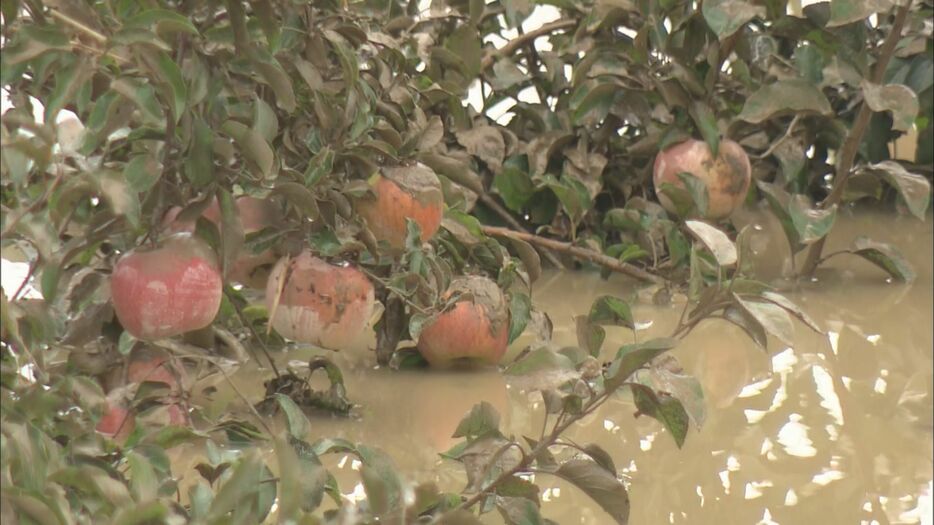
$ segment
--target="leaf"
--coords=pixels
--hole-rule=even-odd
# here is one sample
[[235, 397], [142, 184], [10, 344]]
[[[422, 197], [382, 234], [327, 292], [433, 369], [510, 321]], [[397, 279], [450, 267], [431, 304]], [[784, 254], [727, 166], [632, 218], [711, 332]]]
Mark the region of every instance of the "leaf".
[[724, 309], [724, 318], [728, 321], [743, 329], [746, 333], [758, 346], [764, 350], [768, 349], [767, 339], [767, 335], [762, 325], [744, 309], [731, 305]]
[[530, 320], [531, 300], [527, 294], [515, 292], [511, 294], [509, 309], [510, 318], [509, 323], [509, 332], [508, 343], [515, 341], [522, 333]]
[[28, 24], [21, 27], [17, 32], [14, 40], [3, 47], [3, 64], [5, 69], [18, 64], [32, 60], [49, 51], [56, 50], [69, 50], [69, 39], [60, 26], [51, 24], [45, 25]]
[[869, 261], [885, 271], [892, 277], [906, 283], [915, 281], [916, 275], [912, 267], [899, 251], [889, 244], [873, 241], [866, 237], [858, 237], [854, 242], [850, 252]]
[[265, 83], [271, 87], [275, 95], [277, 106], [283, 110], [290, 113], [294, 111], [297, 105], [295, 96], [290, 78], [273, 56], [261, 56], [257, 52], [252, 62], [253, 66]]
[[513, 86], [527, 81], [531, 78], [528, 74], [521, 71], [512, 60], [505, 58], [501, 58], [494, 63], [493, 68], [493, 73], [490, 80], [491, 87], [496, 91], [502, 91], [507, 90]]
[[883, 161], [876, 164], [869, 165], [865, 170], [878, 175], [897, 191], [904, 201], [912, 214], [920, 220], [924, 221], [931, 199], [931, 183], [923, 176], [909, 172], [900, 164], [894, 161]]
[[811, 329], [820, 334], [824, 333], [816, 322], [809, 316], [798, 306], [793, 302], [783, 295], [769, 291], [764, 291], [759, 294], [762, 298], [774, 303], [783, 308], [802, 322]]
[[597, 324], [591, 323], [588, 316], [580, 315], [575, 317], [575, 322], [578, 345], [589, 352], [592, 356], [597, 357], [599, 353], [606, 336], [605, 329]]
[[547, 373], [555, 371], [571, 371], [575, 370], [575, 365], [568, 357], [547, 347], [541, 347], [533, 350], [525, 355], [520, 359], [507, 367], [503, 373], [507, 375], [518, 376], [543, 373]]
[[220, 249], [223, 272], [225, 276], [229, 275], [240, 254], [245, 238], [239, 212], [232, 196], [228, 190], [220, 189], [217, 194], [221, 215], [220, 233], [221, 239]]
[[439, 115], [433, 115], [429, 120], [424, 129], [420, 132], [417, 144], [416, 149], [420, 151], [426, 151], [432, 148], [440, 142], [444, 134], [444, 125]]
[[154, 90], [152, 85], [131, 78], [123, 77], [112, 82], [111, 88], [118, 93], [135, 104], [140, 111], [144, 121], [142, 122], [160, 127], [164, 125], [162, 110], [156, 99]]
[[630, 384], [636, 406], [640, 413], [651, 417], [661, 422], [671, 434], [679, 449], [683, 446], [688, 429], [689, 417], [682, 404], [678, 399], [666, 393], [657, 394], [651, 388], [635, 383]]
[[195, 117], [193, 121], [191, 142], [185, 160], [185, 174], [187, 178], [195, 188], [200, 188], [205, 186], [213, 180], [213, 150], [214, 132], [201, 117]]
[[309, 424], [307, 418], [301, 408], [289, 397], [277, 392], [274, 396], [277, 402], [282, 409], [286, 416], [289, 434], [294, 438], [298, 440], [304, 439], [308, 433]]
[[209, 521], [217, 520], [238, 506], [246, 504], [248, 499], [254, 497], [260, 484], [263, 467], [258, 451], [254, 450], [245, 454], [237, 463], [233, 470], [231, 475], [220, 487], [217, 491], [208, 514]]
[[177, 123], [185, 111], [188, 101], [188, 90], [180, 69], [170, 56], [164, 52], [160, 51], [152, 51], [155, 55], [155, 63], [156, 71], [170, 91], [170, 96], [166, 97], [171, 109], [176, 123]]
[[623, 484], [614, 476], [596, 462], [588, 460], [574, 459], [565, 462], [553, 473], [579, 488], [599, 505], [617, 524], [624, 525], [628, 523], [630, 508], [629, 496]]
[[630, 378], [635, 372], [658, 356], [677, 346], [678, 340], [670, 338], [658, 338], [641, 343], [629, 344], [621, 347], [606, 373], [607, 377], [605, 383], [607, 391], [614, 390]]
[[[692, 102], [690, 109], [690, 114], [700, 132], [710, 149], [712, 157], [716, 159], [719, 153], [720, 133], [717, 123], [716, 115], [714, 114], [709, 105], [700, 100], [696, 100]], [[746, 2], [736, 2], [747, 5]], [[705, 6], [709, 2], [705, 2]]]
[[[511, 497], [499, 496], [495, 501], [497, 509], [500, 513], [506, 525], [544, 525], [545, 522], [541, 516], [537, 502], [524, 497]], [[520, 478], [514, 478], [535, 487], [537, 497], [538, 487]]]
[[757, 321], [768, 333], [776, 337], [788, 346], [794, 346], [794, 328], [790, 317], [787, 311], [781, 307], [771, 302], [761, 302], [742, 299], [740, 295], [733, 294], [735, 304]]
[[264, 101], [256, 95], [254, 95], [254, 106], [253, 129], [263, 137], [266, 142], [270, 143], [274, 140], [278, 133], [279, 124], [274, 110]]
[[469, 413], [461, 420], [452, 436], [453, 438], [464, 437], [472, 438], [485, 435], [499, 430], [500, 416], [497, 410], [488, 402], [484, 401], [479, 404], [473, 406]]
[[866, 104], [875, 112], [891, 111], [893, 120], [892, 129], [907, 132], [912, 128], [919, 110], [919, 103], [917, 95], [907, 86], [899, 84], [879, 85], [863, 80], [861, 86]]
[[834, 205], [827, 209], [821, 209], [812, 207], [809, 199], [805, 195], [797, 194], [790, 199], [788, 205], [788, 215], [796, 232], [797, 243], [804, 245], [809, 245], [825, 237], [831, 230], [835, 221], [837, 207]]
[[623, 326], [631, 329], [635, 329], [634, 322], [630, 306], [626, 301], [610, 296], [600, 296], [592, 305], [588, 318], [591, 323], [602, 325], [610, 325]]
[[763, 86], [746, 99], [743, 109], [737, 118], [755, 124], [761, 123], [777, 115], [788, 113], [816, 113], [822, 115], [832, 115], [832, 109], [826, 97], [817, 87], [802, 79], [785, 79]]
[[538, 498], [540, 490], [536, 485], [529, 481], [516, 476], [512, 476], [496, 486], [495, 491], [497, 495], [509, 498], [524, 498], [538, 507], [539, 502]]
[[685, 224], [689, 231], [699, 240], [700, 240], [711, 253], [721, 267], [727, 267], [736, 263], [737, 259], [737, 253], [735, 245], [724, 232], [704, 222], [693, 220], [688, 220]]
[[501, 171], [494, 176], [493, 185], [509, 209], [519, 213], [531, 197], [534, 192], [534, 185], [528, 174], [523, 170], [513, 166], [505, 165]]
[[541, 264], [541, 259], [537, 251], [528, 243], [522, 240], [509, 238], [510, 244], [518, 254], [529, 277], [530, 284], [536, 282], [540, 276], [542, 271]]
[[125, 217], [132, 227], [136, 228], [140, 227], [140, 203], [137, 193], [133, 191], [122, 174], [109, 170], [101, 170], [97, 176], [97, 183], [103, 196], [115, 214]]
[[155, 445], [165, 449], [169, 449], [181, 444], [195, 441], [207, 437], [206, 435], [195, 431], [187, 427], [178, 425], [171, 425], [162, 428], [144, 438], [143, 442]]
[[572, 114], [574, 123], [581, 123], [586, 116], [592, 111], [597, 110], [598, 112], [595, 118], [603, 118], [612, 105], [615, 98], [621, 91], [620, 86], [612, 82], [606, 82], [595, 85], [591, 88], [586, 84], [580, 86], [575, 92], [570, 101], [570, 108], [573, 112]]
[[587, 444], [582, 450], [593, 459], [598, 464], [605, 469], [611, 474], [615, 476], [617, 471], [616, 467], [611, 455], [604, 449], [595, 443]]
[[471, 155], [478, 157], [484, 162], [496, 173], [500, 171], [505, 157], [506, 147], [502, 133], [492, 126], [477, 126], [468, 130], [457, 131], [455, 135], [458, 141], [467, 151]]
[[154, 469], [147, 458], [134, 451], [130, 451], [126, 457], [129, 468], [131, 473], [130, 482], [134, 498], [138, 502], [145, 502], [157, 498], [158, 482]]
[[149, 9], [125, 20], [123, 26], [129, 28], [137, 27], [142, 28], [155, 28], [157, 32], [161, 33], [166, 32], [183, 32], [198, 36], [198, 31], [188, 18], [176, 12], [164, 9]]
[[361, 445], [357, 447], [357, 452], [363, 464], [361, 471], [361, 477], [370, 507], [377, 516], [386, 516], [391, 512], [396, 511], [404, 506], [402, 483], [399, 478], [392, 460], [383, 452], [374, 448]]
[[245, 158], [252, 162], [260, 172], [263, 177], [267, 177], [270, 173], [272, 169], [274, 161], [274, 153], [271, 147], [261, 135], [255, 131], [238, 122], [231, 120], [227, 120], [221, 127], [221, 131], [231, 137], [241, 149]]
[[150, 190], [159, 179], [162, 173], [162, 166], [160, 162], [151, 155], [144, 154], [135, 156], [125, 165], [123, 175], [132, 190], [138, 193], [144, 193]]
[[875, 13], [886, 12], [891, 8], [892, 4], [891, 0], [831, 0], [830, 5], [830, 18], [826, 25], [828, 27], [835, 27], [863, 20]]
[[721, 41], [732, 35], [754, 17], [766, 18], [766, 8], [741, 0], [704, 0], [702, 7], [703, 16], [708, 25]]

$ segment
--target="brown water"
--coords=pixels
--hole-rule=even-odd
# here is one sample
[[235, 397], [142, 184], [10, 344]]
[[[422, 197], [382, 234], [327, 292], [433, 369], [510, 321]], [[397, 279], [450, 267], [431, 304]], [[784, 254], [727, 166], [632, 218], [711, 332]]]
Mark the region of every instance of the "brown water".
[[[633, 419], [634, 406], [623, 398], [613, 400], [569, 431], [568, 437], [581, 444], [596, 443], [610, 452], [628, 483], [632, 502], [631, 524], [688, 523], [693, 524], [914, 523], [929, 523], [934, 427], [932, 420], [932, 348], [932, 222], [865, 213], [855, 217], [841, 217], [827, 246], [828, 252], [845, 247], [858, 234], [897, 245], [906, 253], [919, 275], [912, 285], [885, 282], [886, 276], [862, 260], [840, 256], [819, 273], [820, 283], [794, 287], [783, 292], [802, 307], [827, 333], [821, 336], [799, 324], [793, 349], [771, 339], [768, 353], [757, 348], [738, 328], [719, 320], [704, 321], [674, 352], [685, 368], [700, 377], [708, 403], [707, 421], [699, 431], [692, 429], [681, 451], [656, 421], [645, 418]], [[443, 489], [458, 491], [465, 485], [460, 465], [436, 456], [455, 442], [449, 438], [461, 417], [476, 403], [486, 399], [501, 411], [506, 433], [537, 435], [543, 423], [539, 394], [525, 392], [495, 371], [475, 373], [400, 373], [372, 369], [373, 357], [362, 350], [339, 355], [351, 398], [362, 406], [354, 419], [312, 417], [311, 440], [329, 435], [382, 447], [409, 481], [435, 480]], [[636, 301], [635, 316], [646, 325], [639, 333], [639, 339], [667, 335], [676, 323], [680, 307], [657, 307], [640, 300], [633, 282], [616, 276], [605, 282], [592, 273], [550, 273], [539, 280], [532, 300], [554, 320], [554, 340], [560, 344], [575, 344], [572, 316], [586, 312], [596, 295], [613, 294]], [[544, 491], [543, 515], [563, 524], [602, 524], [610, 520], [596, 505], [572, 486], [541, 475], [535, 481]], [[763, 225], [755, 240], [757, 269], [764, 280], [780, 277], [788, 251], [775, 223], [749, 213], [737, 221]], [[363, 494], [353, 460], [335, 457], [329, 463], [348, 497]], [[250, 396], [261, 396], [255, 371], [243, 371], [236, 380]], [[610, 331], [604, 349], [609, 356], [619, 345], [633, 341], [630, 331]], [[528, 336], [514, 344], [513, 353], [529, 340]]]

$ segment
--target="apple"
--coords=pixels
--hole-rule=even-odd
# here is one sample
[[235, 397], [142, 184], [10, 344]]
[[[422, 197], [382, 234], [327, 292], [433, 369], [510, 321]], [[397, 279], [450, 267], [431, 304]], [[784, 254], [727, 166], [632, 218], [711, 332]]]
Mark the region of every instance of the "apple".
[[440, 181], [434, 171], [422, 164], [417, 165], [382, 169], [382, 174], [371, 179], [370, 183], [375, 196], [367, 196], [356, 199], [355, 208], [377, 240], [385, 241], [395, 250], [401, 250], [404, 246], [407, 230], [406, 219], [411, 219], [419, 225], [421, 232], [421, 241], [424, 242], [433, 237], [440, 225], [443, 213], [444, 199]]
[[673, 213], [677, 212], [675, 205], [661, 190], [662, 183], [669, 183], [680, 188], [686, 187], [677, 174], [687, 172], [702, 180], [706, 184], [708, 193], [708, 208], [705, 218], [713, 220], [725, 219], [743, 203], [749, 188], [751, 177], [751, 167], [747, 154], [738, 143], [725, 139], [720, 141], [718, 156], [714, 159], [711, 150], [705, 141], [690, 139], [660, 152], [655, 158], [653, 181], [659, 201], [666, 210]]
[[447, 298], [456, 293], [461, 295], [453, 307], [439, 314], [424, 327], [420, 334], [417, 347], [422, 356], [433, 366], [444, 367], [462, 364], [498, 364], [505, 353], [508, 341], [509, 315], [505, 297], [494, 281], [480, 276], [468, 276], [455, 279], [445, 294]]
[[[270, 248], [258, 254], [252, 254], [245, 247], [228, 273], [229, 280], [257, 289], [263, 288], [268, 278], [269, 269], [278, 259]], [[257, 232], [278, 221], [279, 213], [274, 204], [266, 200], [249, 196], [240, 196], [235, 202], [245, 236]], [[175, 205], [167, 211], [163, 219], [163, 226], [172, 233], [185, 232], [193, 233], [195, 229], [195, 221], [178, 221], [177, 218], [183, 209]], [[202, 214], [203, 217], [212, 222], [220, 229], [222, 220], [219, 205], [215, 197]]]
[[103, 415], [96, 427], [96, 431], [120, 442], [125, 441], [135, 428], [135, 416], [125, 407], [119, 404], [113, 404], [108, 402]]
[[220, 308], [222, 289], [222, 279], [214, 254], [207, 245], [187, 233], [172, 235], [156, 248], [139, 248], [123, 255], [115, 265], [111, 278], [111, 291], [114, 310], [122, 326], [133, 336], [142, 340], [156, 340], [203, 328], [211, 324]]
[[354, 266], [329, 264], [307, 250], [295, 257], [283, 257], [274, 267], [267, 283], [266, 300], [273, 328], [285, 338], [334, 350], [345, 348], [356, 340], [367, 327], [373, 312], [375, 301], [374, 287], [366, 276]]

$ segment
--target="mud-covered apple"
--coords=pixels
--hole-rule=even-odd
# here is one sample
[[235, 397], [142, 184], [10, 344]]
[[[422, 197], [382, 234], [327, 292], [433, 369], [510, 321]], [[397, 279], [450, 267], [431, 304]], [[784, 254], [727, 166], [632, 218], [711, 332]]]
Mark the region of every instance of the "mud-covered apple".
[[350, 265], [336, 265], [319, 258], [307, 250], [295, 257], [284, 256], [274, 267], [267, 283], [266, 300], [273, 328], [284, 337], [295, 341], [312, 344], [338, 351], [352, 344], [366, 329], [372, 315], [375, 302], [374, 288], [367, 277], [358, 269]]
[[429, 168], [421, 164], [410, 166], [384, 168], [381, 174], [373, 177], [370, 181], [373, 194], [358, 198], [355, 204], [356, 211], [364, 220], [376, 239], [387, 242], [394, 249], [403, 249], [407, 233], [407, 219], [411, 219], [420, 226], [422, 242], [430, 239], [437, 231], [440, 225], [443, 213], [444, 201], [441, 184], [436, 174]]
[[480, 276], [468, 276], [454, 279], [445, 296], [451, 298], [458, 297], [452, 306], [429, 321], [421, 331], [417, 347], [422, 356], [433, 366], [445, 367], [455, 365], [486, 364], [497, 364], [505, 354], [508, 342], [509, 314], [505, 296], [494, 281]]
[[222, 279], [215, 255], [207, 245], [187, 233], [172, 235], [155, 248], [142, 247], [127, 253], [120, 258], [114, 267], [111, 279], [111, 291], [114, 310], [123, 328], [138, 339], [151, 340], [164, 338], [203, 328], [211, 324], [219, 310], [222, 292]]
[[667, 211], [677, 213], [676, 204], [662, 191], [662, 186], [665, 182], [683, 190], [685, 186], [678, 174], [684, 172], [690, 173], [705, 183], [708, 195], [708, 203], [705, 217], [714, 220], [726, 218], [743, 203], [749, 188], [751, 177], [751, 166], [747, 155], [740, 144], [730, 140], [721, 140], [717, 157], [715, 159], [706, 141], [689, 139], [659, 153], [655, 158], [653, 179], [655, 188], [659, 201]]

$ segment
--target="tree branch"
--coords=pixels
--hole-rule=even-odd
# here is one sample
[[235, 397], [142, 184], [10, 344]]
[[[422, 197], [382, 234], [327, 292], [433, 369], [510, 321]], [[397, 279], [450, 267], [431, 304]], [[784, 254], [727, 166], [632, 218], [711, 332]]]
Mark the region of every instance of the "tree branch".
[[[498, 215], [514, 229], [523, 232], [527, 230], [504, 208], [492, 197], [488, 193], [479, 194], [480, 201]], [[548, 249], [540, 246], [540, 250], [543, 256], [557, 268], [562, 270], [566, 269], [563, 263]]]
[[[853, 125], [840, 150], [832, 190], [826, 199], [820, 204], [820, 208], [825, 209], [837, 204], [841, 201], [845, 187], [852, 170], [861, 143], [871, 117], [872, 112], [865, 100], [861, 104]], [[904, 5], [898, 7], [892, 27], [882, 46], [879, 58], [873, 70], [870, 81], [875, 84], [880, 84], [883, 80], [884, 74], [894, 52], [907, 19], [912, 1], [907, 0]], [[810, 247], [802, 271], [802, 276], [812, 276], [821, 259], [821, 255], [826, 239], [826, 235]]]
[[577, 25], [577, 20], [571, 19], [559, 20], [544, 25], [534, 30], [528, 32], [506, 43], [503, 47], [488, 53], [483, 58], [481, 64], [481, 71], [485, 70], [493, 64], [497, 56], [509, 56], [524, 45], [532, 42], [539, 37], [547, 35], [553, 32], [571, 28]]
[[488, 235], [517, 239], [558, 252], [565, 253], [577, 258], [589, 261], [604, 267], [614, 272], [625, 274], [640, 280], [660, 284], [666, 282], [664, 278], [593, 250], [564, 242], [539, 236], [529, 233], [511, 230], [506, 228], [490, 226], [481, 226], [482, 231]]

